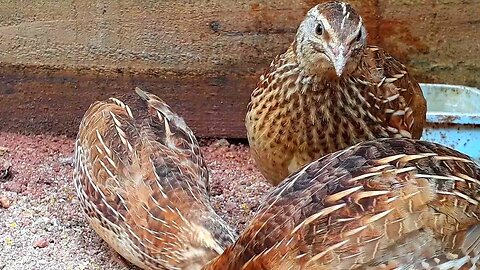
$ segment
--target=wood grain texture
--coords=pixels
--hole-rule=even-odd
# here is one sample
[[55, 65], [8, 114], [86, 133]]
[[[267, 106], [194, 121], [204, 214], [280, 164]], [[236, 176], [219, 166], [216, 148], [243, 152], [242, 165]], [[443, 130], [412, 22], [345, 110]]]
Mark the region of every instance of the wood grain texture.
[[[259, 76], [268, 66], [274, 56], [286, 50], [293, 38], [297, 27], [308, 9], [320, 1], [311, 0], [299, 1], [282, 0], [268, 1], [205, 1], [134, 1], [130, 0], [112, 1], [71, 0], [62, 2], [42, 0], [26, 4], [17, 0], [0, 0], [0, 112], [7, 117], [0, 117], [0, 130], [5, 131], [75, 135], [81, 116], [91, 102], [115, 93], [133, 91], [134, 86], [140, 86], [160, 96], [184, 117], [198, 136], [219, 136], [245, 138], [244, 116], [250, 93], [254, 88]], [[477, 33], [478, 20], [476, 14], [480, 4], [475, 1], [444, 1], [440, 3], [413, 1], [370, 0], [366, 1], [352, 0], [353, 4], [366, 21], [370, 44], [380, 45], [408, 66], [421, 81], [443, 82], [479, 86], [480, 56], [474, 52], [479, 50], [480, 38]]]
[[92, 102], [121, 94], [133, 95], [136, 85], [158, 95], [176, 111], [184, 115], [185, 121], [189, 124], [196, 135], [200, 137], [225, 137], [240, 138], [244, 135], [245, 129], [243, 121], [250, 93], [242, 90], [248, 88], [248, 83], [256, 80], [256, 76], [245, 74], [239, 74], [235, 76], [216, 76], [212, 74], [200, 77], [184, 75], [166, 76], [154, 72], [138, 74], [133, 71], [64, 70], [11, 67], [0, 68], [0, 130], [5, 131], [39, 134], [43, 133], [67, 135], [72, 138], [76, 135], [81, 118], [85, 111]]

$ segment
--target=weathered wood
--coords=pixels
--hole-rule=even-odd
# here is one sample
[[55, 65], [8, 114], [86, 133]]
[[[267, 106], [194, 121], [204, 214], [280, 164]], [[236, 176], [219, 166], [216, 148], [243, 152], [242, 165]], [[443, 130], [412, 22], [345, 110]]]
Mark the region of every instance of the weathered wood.
[[10, 66], [3, 66], [0, 78], [0, 124], [1, 130], [19, 132], [64, 134], [70, 136], [75, 136], [82, 116], [90, 104], [96, 100], [102, 100], [111, 96], [126, 95], [128, 104], [128, 96], [134, 94], [133, 89], [137, 86], [156, 94], [166, 101], [177, 112], [182, 115], [198, 136], [207, 137], [222, 137], [241, 138], [245, 136], [243, 121], [250, 92], [245, 91], [258, 76], [247, 74], [234, 74], [227, 76], [200, 76], [180, 75], [170, 76], [157, 73], [153, 70], [145, 71], [139, 74], [131, 70], [121, 70], [111, 71], [87, 69], [74, 71], [69, 70]]
[[[298, 25], [307, 10], [319, 1], [293, 1], [289, 0], [259, 1], [206, 0], [198, 1], [135, 1], [131, 0], [109, 1], [76, 0], [66, 1], [41, 0], [25, 3], [18, 0], [0, 0], [0, 130], [20, 132], [75, 134], [81, 116], [91, 102], [111, 95], [130, 92], [137, 85], [159, 95], [184, 116], [198, 136], [241, 138], [245, 136], [244, 117], [250, 93], [254, 89], [258, 77], [275, 55], [285, 50], [292, 40]], [[480, 70], [480, 37], [477, 30], [480, 4], [475, 1], [426, 1], [360, 0], [351, 1], [359, 10], [367, 22], [370, 42], [382, 45], [407, 64], [421, 80], [480, 86], [480, 80], [477, 75]]]
[[422, 81], [466, 85], [480, 87], [480, 1], [476, 0], [461, 1], [457, 0], [428, 1], [418, 0], [379, 0], [379, 12], [382, 16], [379, 22], [379, 43], [410, 67], [418, 79]]
[[[2, 42], [0, 44], [0, 61], [9, 63], [36, 64], [76, 68], [80, 66], [84, 67], [99, 66], [110, 68], [135, 68], [141, 70], [150, 68], [178, 72], [193, 72], [201, 74], [214, 72], [227, 73], [238, 71], [253, 71], [264, 68], [273, 56], [283, 51], [292, 40], [297, 27], [307, 10], [318, 1], [239, 1], [227, 0], [177, 1], [173, 0], [159, 1], [137, 1], [133, 0], [107, 1], [78, 0], [74, 1], [51, 1], [44, 0], [34, 1], [29, 5], [22, 5], [19, 0], [0, 2], [0, 33]], [[369, 8], [375, 5], [373, 0], [363, 1], [357, 0], [361, 7]]]

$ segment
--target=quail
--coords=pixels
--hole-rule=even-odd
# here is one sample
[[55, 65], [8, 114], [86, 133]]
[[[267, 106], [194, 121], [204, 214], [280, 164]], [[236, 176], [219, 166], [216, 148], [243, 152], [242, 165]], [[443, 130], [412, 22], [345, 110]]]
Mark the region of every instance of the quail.
[[420, 139], [426, 117], [426, 103], [419, 85], [404, 66], [381, 48], [366, 45], [367, 32], [362, 18], [351, 5], [343, 2], [334, 1], [317, 5], [310, 9], [298, 28], [295, 38], [286, 52], [276, 57], [262, 76], [251, 96], [245, 121], [251, 152], [257, 166], [268, 181], [275, 185], [302, 166], [324, 155], [361, 142], [379, 138], [398, 137]]
[[128, 104], [116, 98], [95, 102], [88, 109], [81, 122], [75, 146], [74, 171], [74, 183], [81, 207], [84, 211], [90, 224], [103, 239], [124, 258], [143, 269], [199, 269], [209, 261], [217, 256], [236, 239], [236, 233], [216, 214], [211, 206], [208, 194], [209, 188], [208, 183], [209, 175], [196, 138], [183, 119], [173, 112], [160, 98], [136, 88], [137, 96]]

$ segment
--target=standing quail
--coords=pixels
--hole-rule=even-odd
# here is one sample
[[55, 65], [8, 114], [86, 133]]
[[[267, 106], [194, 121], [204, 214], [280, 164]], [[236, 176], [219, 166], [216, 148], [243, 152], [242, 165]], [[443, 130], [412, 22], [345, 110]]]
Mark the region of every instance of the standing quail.
[[420, 138], [426, 117], [426, 103], [419, 85], [409, 74], [404, 66], [379, 47], [367, 46], [366, 41], [367, 34], [361, 17], [349, 4], [337, 1], [320, 4], [310, 9], [298, 29], [295, 39], [287, 51], [274, 59], [269, 68], [260, 78], [257, 88], [253, 91], [246, 116], [246, 128], [253, 158], [261, 171], [268, 181], [275, 185], [302, 166], [324, 155], [367, 140], [388, 137]]

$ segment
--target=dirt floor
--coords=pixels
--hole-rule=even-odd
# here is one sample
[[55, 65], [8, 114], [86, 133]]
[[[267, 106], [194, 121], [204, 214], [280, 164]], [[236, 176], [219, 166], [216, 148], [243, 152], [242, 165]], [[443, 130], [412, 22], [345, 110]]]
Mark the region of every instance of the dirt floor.
[[[74, 140], [68, 138], [47, 136], [29, 136], [7, 133], [0, 133], [0, 270], [33, 269], [137, 269], [128, 265], [95, 234], [86, 221], [80, 208], [73, 188], [71, 158]], [[231, 144], [225, 140], [202, 141], [204, 155], [211, 172], [212, 202], [216, 211], [239, 231], [243, 229], [261, 201], [263, 196], [270, 188], [249, 158], [248, 146]]]

